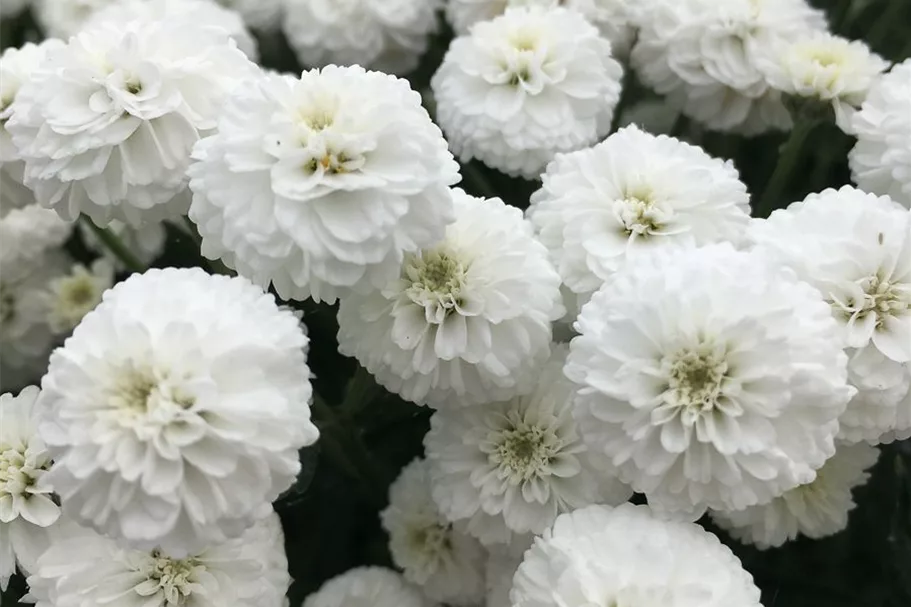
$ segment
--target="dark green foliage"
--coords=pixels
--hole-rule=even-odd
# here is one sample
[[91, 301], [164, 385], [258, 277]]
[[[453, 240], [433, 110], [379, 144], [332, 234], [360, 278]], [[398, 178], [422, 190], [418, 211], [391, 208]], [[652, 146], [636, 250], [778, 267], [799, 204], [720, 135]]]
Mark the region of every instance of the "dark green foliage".
[[[303, 312], [311, 339], [310, 362], [316, 391], [325, 401], [313, 410], [326, 440], [300, 453], [304, 468], [298, 481], [275, 505], [284, 525], [290, 572], [295, 581], [290, 593], [293, 607], [328, 578], [355, 566], [369, 564], [392, 565], [377, 514], [387, 501], [386, 488], [401, 467], [422, 453], [422, 438], [429, 425], [430, 412], [383, 392], [358, 365], [337, 353], [335, 307], [306, 302], [295, 306]], [[764, 552], [739, 544], [705, 523], [735, 550], [762, 590], [765, 607], [911, 607], [911, 444], [883, 445], [882, 453], [869, 484], [855, 493], [859, 506], [852, 514], [848, 531], [820, 541], [801, 540]], [[680, 124], [677, 132], [713, 155], [733, 159], [754, 197], [754, 215], [764, 216], [811, 192], [850, 183], [846, 155], [854, 141], [831, 124], [816, 125], [801, 148], [796, 167], [773, 201], [761, 197], [777, 162], [786, 134], [771, 134], [751, 139], [703, 131], [694, 124]], [[911, 55], [911, 0], [810, 0], [827, 12], [835, 33], [865, 40], [878, 52], [894, 62]], [[525, 208], [536, 183], [507, 177], [474, 161], [464, 167], [462, 187], [474, 195], [497, 195], [516, 207]], [[195, 240], [184, 231], [170, 226], [167, 252], [154, 266], [206, 266]], [[296, 72], [301, 69], [281, 34], [259, 36], [263, 65], [280, 71]], [[432, 74], [443, 57], [452, 34], [444, 24], [411, 80], [416, 91], [427, 93]], [[27, 14], [0, 24], [2, 47], [15, 46], [40, 37], [31, 17]], [[25, 589], [23, 578], [15, 576], [1, 602], [3, 607], [12, 606]], [[69, 248], [78, 257], [86, 260], [88, 252], [75, 237]], [[632, 81], [627, 95], [635, 99], [651, 94]]]

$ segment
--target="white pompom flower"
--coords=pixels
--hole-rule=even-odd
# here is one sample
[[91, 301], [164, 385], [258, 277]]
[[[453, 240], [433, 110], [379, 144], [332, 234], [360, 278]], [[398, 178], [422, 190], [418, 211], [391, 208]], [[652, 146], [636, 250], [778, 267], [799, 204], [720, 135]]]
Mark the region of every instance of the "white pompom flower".
[[633, 40], [635, 31], [628, 19], [628, 6], [633, 0], [448, 0], [446, 7], [446, 17], [458, 35], [465, 35], [475, 23], [492, 19], [500, 15], [509, 7], [529, 6], [536, 5], [548, 7], [560, 5], [577, 11], [598, 28], [602, 35], [611, 43], [613, 55], [621, 57], [627, 55]]
[[487, 403], [531, 391], [538, 368], [549, 356], [553, 322], [563, 314], [558, 276], [548, 258], [546, 249], [534, 239], [531, 226], [522, 216], [521, 211], [496, 199], [477, 199], [456, 188], [453, 192], [456, 218], [439, 244], [407, 255], [396, 277], [375, 291], [342, 299], [339, 311], [339, 352], [356, 358], [384, 387], [410, 401], [438, 408]]
[[738, 512], [712, 512], [711, 516], [715, 523], [740, 541], [756, 545], [760, 549], [778, 547], [800, 535], [815, 539], [833, 535], [847, 528], [849, 512], [857, 506], [852, 498], [852, 490], [865, 484], [870, 477], [867, 470], [875, 464], [879, 455], [879, 450], [864, 443], [850, 445], [839, 445], [835, 453], [818, 472], [815, 481], [789, 490], [766, 505], [754, 506]]
[[13, 113], [13, 104], [20, 90], [44, 60], [49, 51], [63, 47], [64, 43], [55, 39], [48, 39], [38, 44], [28, 42], [19, 48], [6, 48], [0, 56], [0, 199], [3, 205], [3, 215], [11, 208], [21, 208], [34, 203], [34, 195], [30, 189], [24, 186], [23, 181], [25, 166], [7, 130], [6, 126]]
[[273, 297], [244, 279], [209, 275], [196, 268], [155, 270], [133, 276], [106, 292], [103, 302], [85, 317], [62, 348], [54, 351], [36, 409], [40, 434], [56, 461], [47, 479], [62, 498], [64, 511], [76, 521], [142, 549], [160, 548], [176, 558], [237, 535], [292, 483], [300, 468], [297, 450], [316, 441], [319, 433], [310, 420], [311, 389], [306, 361], [307, 338], [296, 315], [279, 309]]
[[557, 156], [544, 173], [542, 188], [533, 194], [527, 213], [541, 240], [549, 249], [565, 285], [584, 301], [631, 258], [639, 254], [670, 246], [704, 245], [723, 241], [740, 242], [749, 222], [749, 196], [732, 163], [711, 157], [700, 148], [667, 136], [656, 136], [632, 126], [621, 129], [594, 147]]
[[831, 189], [809, 195], [806, 199], [774, 212], [767, 220], [754, 220], [750, 234], [758, 245], [778, 262], [794, 269], [802, 279], [816, 286], [822, 293], [838, 325], [837, 335], [849, 354], [849, 379], [859, 390], [841, 418], [840, 438], [852, 442], [864, 440], [876, 443], [886, 432], [911, 433], [911, 408], [911, 242], [911, 212], [885, 196], [881, 197], [845, 186], [838, 190]]
[[841, 349], [838, 327], [820, 293], [787, 270], [756, 253], [736, 251], [728, 244], [685, 250], [661, 250], [628, 262], [583, 308], [575, 326], [581, 335], [572, 341], [565, 374], [579, 385], [574, 407], [577, 424], [589, 448], [602, 455], [606, 469], [615, 468], [620, 479], [647, 496], [650, 506], [673, 515], [699, 517], [706, 509], [737, 510], [767, 502], [787, 490], [812, 481], [818, 468], [833, 454], [839, 419], [855, 390], [847, 384], [847, 357]]
[[260, 285], [272, 283], [282, 298], [333, 302], [348, 290], [367, 290], [383, 285], [396, 275], [405, 253], [437, 242], [452, 219], [452, 201], [448, 186], [458, 181], [458, 167], [441, 135], [407, 81], [359, 67], [328, 67], [303, 73], [300, 78], [270, 74], [237, 90], [228, 102], [219, 122], [218, 133], [201, 141], [194, 151], [195, 162], [189, 170], [194, 198], [189, 212], [202, 237], [202, 254], [219, 259]]
[[429, 35], [437, 29], [437, 12], [441, 5], [441, 0], [349, 0], [342, 2], [335, 0], [285, 0], [283, 27], [286, 36], [301, 63], [309, 67], [323, 67], [331, 64], [346, 65], [357, 65], [394, 74], [406, 74], [415, 68], [427, 47]]
[[[160, 256], [165, 248], [167, 233], [165, 226], [166, 222], [147, 222], [140, 226], [132, 226], [118, 220], [111, 220], [106, 229], [118, 237], [140, 262], [147, 266]], [[127, 269], [123, 261], [118, 257], [100, 240], [98, 235], [87, 222], [78, 222], [78, 230], [83, 243], [92, 252], [109, 260], [117, 269], [122, 271]]]
[[218, 33], [226, 35], [235, 41], [236, 45], [246, 56], [255, 61], [258, 56], [257, 43], [245, 26], [244, 21], [238, 13], [220, 6], [215, 0], [115, 0], [113, 3], [95, 12], [86, 22], [83, 28], [88, 29], [107, 21], [125, 26], [132, 21], [168, 21], [174, 23], [182, 21], [194, 24], [199, 27], [211, 28]]
[[539, 538], [526, 554], [516, 574], [510, 598], [512, 607], [587, 607], [595, 605], [617, 606], [708, 607], [760, 607], [760, 592], [736, 556], [713, 535], [694, 524], [663, 520], [654, 516], [647, 507], [626, 504], [618, 507], [592, 506], [560, 516], [552, 528]]
[[819, 101], [831, 105], [836, 121], [843, 130], [850, 131], [850, 122], [854, 113], [862, 104], [871, 88], [889, 66], [888, 62], [873, 52], [865, 42], [843, 38], [820, 30], [783, 43], [770, 50], [768, 58], [760, 58], [758, 64], [771, 86], [784, 94], [800, 98]]
[[425, 599], [417, 588], [409, 584], [396, 572], [380, 567], [360, 567], [352, 569], [329, 580], [322, 585], [319, 590], [306, 598], [302, 607], [430, 607], [431, 603]]
[[812, 31], [825, 30], [825, 16], [803, 0], [649, 0], [630, 4], [631, 19], [640, 29], [631, 56], [632, 64], [642, 82], [664, 95], [686, 115], [713, 130], [738, 132], [750, 135], [773, 129], [788, 129], [791, 125], [791, 119], [778, 91], [769, 85], [760, 67], [761, 60], [778, 44], [807, 36]]
[[633, 492], [600, 469], [592, 459], [573, 418], [574, 385], [562, 375], [567, 352], [566, 346], [555, 346], [552, 357], [540, 372], [533, 393], [507, 402], [491, 403], [436, 412], [431, 420], [431, 428], [424, 441], [432, 482], [434, 499], [447, 519], [467, 523], [467, 530], [486, 544], [507, 543], [528, 534], [540, 534], [562, 513], [595, 503], [622, 504]]
[[32, 417], [32, 409], [40, 390], [36, 386], [25, 387], [15, 396], [9, 393], [0, 395], [0, 481], [0, 590], [6, 590], [9, 579], [19, 564], [34, 562], [41, 550], [49, 544], [48, 528], [56, 522], [60, 515], [60, 509], [51, 497], [50, 491], [38, 482], [51, 466], [51, 458], [44, 444], [36, 433]]
[[444, 517], [432, 498], [428, 463], [424, 460], [415, 460], [403, 469], [389, 491], [389, 506], [379, 514], [383, 527], [389, 535], [389, 547], [394, 563], [403, 571], [405, 579], [419, 586], [429, 598], [451, 605], [476, 605], [483, 596], [485, 583], [484, 568], [486, 552], [476, 540], [465, 533], [463, 526], [455, 525]]
[[116, 2], [118, 0], [33, 0], [36, 20], [46, 35], [66, 40], [80, 31], [96, 12]]
[[277, 29], [282, 17], [286, 0], [216, 0], [221, 4], [239, 13], [248, 27], [263, 31], [271, 31]]
[[173, 607], [180, 606], [283, 607], [287, 590], [290, 584], [280, 522], [276, 514], [270, 513], [249, 526], [240, 537], [214, 543], [185, 556], [175, 557], [159, 549], [142, 550], [134, 549], [71, 523], [55, 536], [51, 545], [39, 558], [27, 581], [30, 587], [28, 599], [38, 607], [78, 607], [110, 604], [120, 607]]
[[436, 106], [436, 117], [457, 156], [464, 161], [476, 159], [509, 175], [536, 178], [556, 153], [572, 151], [592, 144], [609, 133], [614, 108], [619, 99], [622, 68], [611, 56], [610, 43], [579, 13], [565, 8], [532, 6], [527, 8], [513, 8], [491, 21], [478, 23], [469, 34], [455, 39], [431, 82]]
[[852, 118], [850, 131], [857, 137], [857, 143], [849, 154], [849, 162], [853, 181], [866, 191], [889, 196], [906, 207], [911, 207], [911, 114], [908, 110], [908, 100], [911, 96], [911, 57], [896, 65], [873, 86], [861, 108]]
[[215, 127], [217, 114], [228, 91], [258, 70], [217, 27], [166, 21], [135, 21], [126, 25], [106, 22], [72, 37], [66, 46], [53, 48], [16, 97], [13, 113], [6, 126], [25, 163], [25, 184], [33, 189], [39, 203], [70, 220], [85, 212], [100, 226], [113, 218], [136, 224], [144, 220], [156, 220], [186, 212], [188, 198], [184, 193], [191, 149], [203, 133]]

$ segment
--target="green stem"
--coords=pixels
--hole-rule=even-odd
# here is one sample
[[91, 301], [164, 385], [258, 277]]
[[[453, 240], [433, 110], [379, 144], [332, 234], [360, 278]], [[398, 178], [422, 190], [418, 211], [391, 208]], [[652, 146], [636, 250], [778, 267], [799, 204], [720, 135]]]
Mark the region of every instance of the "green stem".
[[146, 265], [128, 248], [118, 236], [108, 229], [97, 226], [89, 217], [82, 215], [81, 219], [94, 233], [104, 246], [110, 250], [124, 265], [128, 269], [134, 272], [141, 273], [147, 269]]
[[797, 167], [798, 162], [804, 144], [815, 125], [815, 121], [807, 120], [799, 120], [795, 124], [787, 140], [781, 148], [778, 161], [772, 174], [767, 183], [756, 209], [767, 214], [773, 210], [783, 194], [793, 172]]
[[385, 502], [385, 498], [388, 486], [369, 451], [355, 430], [344, 421], [318, 394], [314, 393], [313, 401], [311, 407], [321, 433], [320, 440], [322, 450], [337, 468], [356, 481], [366, 500], [376, 506], [382, 506]]

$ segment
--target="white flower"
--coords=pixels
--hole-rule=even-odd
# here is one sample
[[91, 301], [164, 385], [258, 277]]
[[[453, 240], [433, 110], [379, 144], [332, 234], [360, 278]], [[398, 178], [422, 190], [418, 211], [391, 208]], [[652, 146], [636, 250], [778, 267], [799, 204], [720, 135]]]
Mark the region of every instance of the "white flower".
[[29, 304], [38, 309], [43, 309], [47, 316], [47, 323], [53, 332], [59, 334], [68, 333], [77, 326], [84, 316], [101, 302], [103, 293], [114, 284], [114, 266], [109, 260], [102, 258], [97, 260], [88, 268], [81, 264], [74, 264], [68, 274], [50, 280], [44, 289], [30, 293]]
[[644, 83], [664, 95], [687, 115], [710, 129], [754, 134], [770, 129], [787, 129], [791, 124], [790, 116], [782, 103], [779, 92], [768, 85], [758, 63], [777, 44], [807, 36], [810, 30], [825, 30], [824, 16], [803, 0], [649, 0], [630, 4], [631, 19], [640, 29], [631, 57], [633, 66]]
[[80, 607], [110, 604], [119, 607], [171, 607], [196, 605], [218, 607], [282, 607], [289, 584], [282, 532], [277, 515], [269, 513], [237, 538], [220, 542], [181, 557], [171, 556], [159, 549], [137, 550], [83, 528], [71, 524], [38, 559], [37, 566], [28, 579], [31, 600], [39, 607]]
[[213, 0], [117, 0], [97, 11], [84, 24], [83, 29], [95, 27], [107, 21], [124, 26], [133, 20], [150, 21], [162, 21], [166, 20], [170, 23], [184, 22], [211, 29], [222, 35], [226, 35], [234, 40], [239, 48], [246, 56], [255, 61], [258, 55], [257, 43], [245, 26], [242, 18], [237, 12], [224, 8]]
[[550, 251], [566, 286], [585, 300], [630, 259], [639, 254], [670, 246], [703, 245], [721, 241], [740, 241], [749, 221], [749, 196], [732, 163], [711, 157], [700, 148], [666, 136], [655, 136], [631, 126], [619, 130], [594, 147], [556, 157], [543, 176], [543, 187], [533, 194], [527, 213], [542, 241]]
[[446, 7], [446, 16], [457, 34], [465, 35], [475, 23], [492, 19], [502, 14], [508, 7], [527, 6], [535, 5], [549, 7], [560, 4], [579, 12], [598, 28], [602, 36], [611, 41], [613, 56], [623, 56], [627, 54], [634, 37], [634, 29], [628, 21], [628, 5], [634, 0], [448, 0]]
[[380, 289], [364, 295], [353, 295], [342, 300], [339, 311], [339, 352], [356, 357], [381, 385], [410, 401], [437, 407], [478, 404], [507, 399], [532, 389], [536, 372], [550, 354], [551, 322], [562, 315], [558, 276], [547, 258], [547, 250], [533, 238], [531, 225], [523, 219], [521, 211], [496, 199], [480, 199], [453, 189], [456, 221], [448, 227], [442, 242], [406, 257], [398, 276]]
[[17, 561], [22, 561], [29, 567], [41, 549], [48, 543], [47, 528], [56, 522], [60, 514], [59, 509], [50, 496], [50, 491], [38, 483], [52, 463], [43, 441], [36, 435], [32, 419], [32, 407], [39, 393], [37, 386], [25, 387], [16, 397], [9, 393], [0, 395], [0, 493], [0, 590], [5, 590], [10, 576], [15, 572]]
[[404, 468], [390, 488], [388, 507], [380, 513], [382, 523], [390, 538], [389, 547], [394, 563], [403, 570], [405, 579], [419, 586], [429, 598], [452, 605], [475, 605], [484, 594], [484, 563], [486, 553], [479, 543], [465, 533], [462, 527], [454, 525], [443, 516], [432, 499], [428, 463], [423, 460], [415, 460]]
[[89, 19], [98, 11], [112, 4], [118, 0], [34, 0], [35, 18], [46, 35], [66, 40], [81, 30]]
[[420, 97], [405, 80], [355, 67], [332, 66], [303, 73], [300, 79], [270, 74], [237, 90], [227, 103], [216, 134], [197, 145], [189, 172], [194, 195], [190, 215], [200, 231], [204, 256], [218, 258], [264, 287], [271, 282], [283, 298], [334, 302], [339, 295], [351, 289], [364, 290], [384, 284], [398, 271], [404, 253], [432, 244], [442, 236], [445, 225], [451, 221], [452, 204], [448, 186], [458, 181], [458, 168], [440, 132], [420, 104]]
[[7, 123], [13, 112], [13, 103], [22, 87], [40, 65], [49, 51], [63, 47], [65, 43], [54, 39], [48, 39], [39, 44], [26, 43], [20, 48], [6, 48], [0, 56], [0, 200], [2, 200], [2, 215], [12, 208], [21, 208], [34, 203], [34, 195], [31, 190], [23, 185], [24, 164], [6, 128]]
[[0, 16], [8, 17], [13, 16], [19, 13], [27, 6], [32, 3], [32, 0], [3, 0], [3, 2], [0, 6]]
[[318, 591], [310, 595], [304, 602], [303, 607], [429, 607], [430, 603], [423, 598], [418, 589], [406, 583], [398, 573], [381, 567], [361, 567], [352, 569], [327, 581]]
[[486, 404], [436, 412], [431, 419], [431, 428], [424, 440], [433, 488], [433, 496], [445, 517], [451, 520], [468, 522], [468, 530], [486, 544], [507, 543], [514, 534], [540, 534], [562, 513], [594, 503], [622, 503], [633, 493], [595, 465], [580, 435], [573, 417], [574, 385], [562, 375], [567, 352], [566, 346], [555, 346], [552, 357], [539, 373], [533, 393], [507, 402]]
[[874, 447], [861, 443], [853, 445], [840, 445], [835, 453], [818, 472], [815, 481], [790, 490], [765, 505], [755, 506], [736, 512], [712, 512], [713, 521], [741, 541], [757, 545], [761, 549], [779, 546], [802, 535], [815, 539], [835, 534], [845, 529], [848, 524], [848, 513], [856, 507], [852, 497], [851, 490], [866, 483], [871, 475], [865, 471], [874, 465], [880, 452]]
[[[111, 220], [106, 229], [117, 236], [123, 243], [143, 264], [148, 265], [162, 254], [166, 243], [167, 233], [164, 222], [148, 222], [140, 226], [132, 226], [118, 220]], [[110, 249], [100, 241], [95, 231], [85, 222], [78, 222], [78, 228], [82, 241], [88, 249], [112, 262], [118, 270], [126, 270], [122, 260], [112, 253]]]
[[53, 353], [36, 409], [40, 435], [56, 460], [47, 478], [61, 498], [65, 512], [76, 521], [142, 549], [159, 548], [179, 558], [238, 534], [292, 482], [300, 469], [297, 450], [316, 441], [319, 432], [311, 422], [308, 404], [311, 394], [306, 358], [307, 338], [294, 314], [280, 310], [272, 297], [242, 278], [208, 275], [200, 269], [169, 269], [136, 274], [107, 292], [102, 303], [84, 317], [64, 346]]
[[551, 530], [547, 531], [526, 554], [516, 574], [511, 596], [512, 607], [588, 607], [598, 605], [622, 607], [760, 607], [760, 592], [735, 555], [715, 537], [694, 524], [662, 520], [653, 516], [648, 507], [626, 504], [616, 508], [591, 506], [559, 517]]
[[818, 100], [831, 104], [837, 122], [844, 129], [848, 130], [852, 113], [860, 107], [871, 87], [890, 64], [873, 52], [865, 42], [846, 39], [820, 30], [783, 43], [771, 50], [767, 59], [759, 58], [758, 64], [772, 87], [788, 95]]
[[63, 220], [54, 212], [32, 204], [19, 208], [8, 209], [4, 191], [0, 190], [0, 257], [4, 266], [23, 263], [32, 263], [41, 258], [48, 251], [63, 244], [71, 233], [71, 224]]
[[286, 0], [216, 0], [221, 4], [238, 12], [249, 27], [254, 29], [266, 31], [277, 29], [282, 17]]
[[56, 210], [66, 220], [85, 212], [100, 226], [113, 218], [136, 224], [145, 219], [154, 220], [185, 212], [188, 200], [183, 195], [190, 152], [200, 133], [215, 127], [217, 114], [228, 90], [258, 70], [219, 29], [185, 22], [133, 22], [126, 25], [106, 22], [71, 38], [65, 47], [53, 48], [16, 97], [13, 113], [6, 126], [26, 165], [24, 183], [33, 189], [40, 205]]
[[822, 293], [838, 323], [837, 336], [849, 353], [849, 380], [860, 390], [842, 416], [840, 438], [852, 442], [863, 440], [879, 443], [879, 437], [888, 431], [911, 432], [911, 416], [901, 410], [911, 408], [911, 231], [911, 213], [887, 197], [880, 197], [845, 186], [839, 190], [829, 189], [773, 213], [768, 220], [753, 220], [751, 236], [775, 260], [794, 269], [802, 279], [816, 286]]
[[856, 390], [847, 385], [847, 358], [842, 350], [836, 324], [820, 293], [789, 271], [755, 253], [737, 252], [727, 244], [684, 250], [660, 250], [628, 262], [581, 310], [565, 372], [578, 386], [574, 417], [588, 447], [604, 455], [604, 465], [646, 497], [654, 508], [697, 518], [707, 508], [732, 511], [764, 503], [790, 489], [813, 480], [817, 469], [833, 454], [839, 416]]
[[469, 34], [455, 39], [431, 82], [436, 104], [436, 117], [457, 156], [466, 161], [474, 158], [510, 175], [536, 178], [556, 153], [575, 150], [594, 143], [609, 132], [614, 108], [619, 99], [622, 68], [611, 56], [610, 45], [579, 13], [561, 7], [547, 8], [534, 6], [527, 8], [513, 8], [491, 21], [478, 23]]
[[851, 131], [857, 138], [857, 143], [848, 155], [852, 178], [862, 189], [879, 194], [887, 194], [906, 207], [911, 207], [911, 114], [908, 110], [908, 100], [911, 96], [911, 57], [896, 65], [873, 86], [861, 108], [852, 118]]
[[[36, 380], [44, 369], [54, 338], [44, 313], [33, 305], [35, 295], [46, 287], [50, 281], [65, 274], [71, 265], [69, 259], [59, 251], [53, 250], [45, 254], [26, 261], [21, 258], [14, 258], [9, 261], [4, 257], [0, 257], [0, 356], [4, 369], [4, 386], [9, 379], [6, 372], [12, 369], [21, 371], [28, 382]], [[37, 371], [36, 377], [31, 377]]]
[[302, 64], [311, 67], [322, 67], [330, 64], [347, 65], [358, 64], [365, 67], [394, 74], [404, 74], [414, 69], [427, 47], [428, 36], [438, 27], [436, 14], [442, 0], [387, 0], [380, 2], [372, 0], [286, 0], [283, 28], [288, 41]]

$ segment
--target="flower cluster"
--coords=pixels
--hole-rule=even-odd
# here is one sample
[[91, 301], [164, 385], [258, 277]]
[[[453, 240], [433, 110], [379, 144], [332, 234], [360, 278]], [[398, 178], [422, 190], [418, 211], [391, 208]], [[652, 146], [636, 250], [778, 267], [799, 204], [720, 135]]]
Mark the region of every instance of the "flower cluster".
[[[818, 539], [844, 532], [873, 474], [903, 474], [911, 416], [911, 59], [891, 66], [889, 45], [842, 38], [854, 7], [832, 22], [805, 0], [36, 0], [3, 3], [3, 19], [23, 43], [0, 57], [0, 592], [39, 607], [508, 607], [759, 607], [760, 589], [724, 540], [775, 549], [799, 537]], [[327, 555], [297, 563], [302, 544]], [[816, 138], [843, 138], [819, 153]]]
[[751, 134], [774, 128], [790, 127], [790, 119], [777, 90], [768, 83], [760, 67], [761, 59], [780, 44], [806, 36], [808, 32], [824, 30], [824, 18], [804, 0], [681, 0], [648, 0], [634, 5], [632, 21], [639, 27], [638, 38], [631, 55], [633, 65], [642, 81], [664, 95], [688, 116], [715, 130], [735, 130]]

